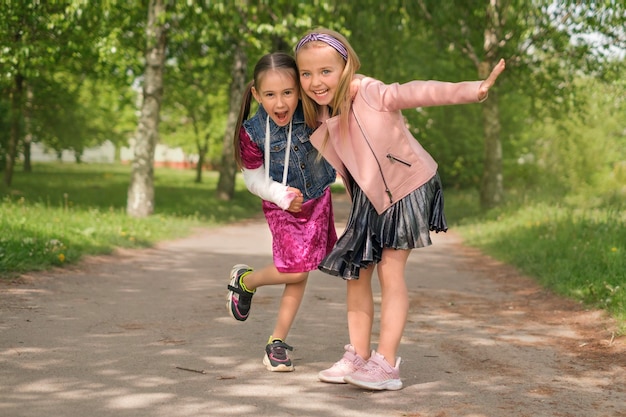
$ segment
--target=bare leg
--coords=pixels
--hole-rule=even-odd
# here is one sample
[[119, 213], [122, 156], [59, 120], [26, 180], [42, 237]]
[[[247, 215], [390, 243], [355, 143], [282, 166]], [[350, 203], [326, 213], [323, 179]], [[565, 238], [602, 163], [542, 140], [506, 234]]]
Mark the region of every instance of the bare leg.
[[300, 305], [303, 298], [309, 273], [308, 272], [290, 273], [282, 273], [278, 271], [274, 265], [269, 265], [261, 269], [254, 271], [243, 278], [244, 284], [248, 290], [253, 290], [262, 286], [271, 285], [285, 285], [279, 308], [277, 320], [272, 336], [283, 340], [286, 339], [288, 333], [298, 311]]
[[396, 354], [401, 340], [408, 316], [409, 306], [408, 292], [404, 275], [405, 266], [411, 250], [384, 249], [381, 261], [377, 267], [381, 288], [381, 313], [380, 338], [377, 352], [382, 355], [391, 366], [395, 366]]
[[285, 340], [297, 313], [303, 298], [307, 282], [306, 278], [296, 283], [286, 284], [283, 293], [281, 300], [276, 324], [272, 336], [280, 339]]
[[304, 280], [308, 277], [308, 272], [290, 273], [282, 273], [278, 271], [274, 265], [269, 265], [261, 269], [255, 270], [243, 278], [243, 282], [247, 289], [251, 291], [262, 286], [298, 283]]
[[347, 283], [347, 314], [350, 342], [355, 349], [357, 354], [366, 360], [370, 357], [371, 349], [371, 336], [374, 312], [374, 307], [371, 283], [372, 275], [374, 268], [372, 267], [366, 269], [361, 269], [359, 280], [349, 280]]

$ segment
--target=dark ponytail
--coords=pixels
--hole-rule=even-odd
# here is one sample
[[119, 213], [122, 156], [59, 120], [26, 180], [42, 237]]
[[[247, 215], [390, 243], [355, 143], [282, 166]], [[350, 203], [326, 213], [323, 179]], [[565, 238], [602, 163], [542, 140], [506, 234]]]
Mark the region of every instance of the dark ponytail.
[[255, 81], [250, 81], [246, 86], [243, 96], [242, 103], [239, 113], [235, 130], [234, 135], [233, 143], [234, 147], [234, 158], [236, 162], [239, 169], [243, 168], [242, 163], [240, 141], [240, 136], [243, 123], [247, 119], [249, 115], [252, 97], [252, 93], [251, 91]]
[[239, 169], [243, 168], [243, 164], [241, 156], [240, 137], [241, 131], [244, 121], [248, 119], [250, 111], [252, 96], [252, 87], [259, 89], [262, 81], [263, 76], [266, 72], [271, 70], [282, 71], [287, 71], [292, 75], [298, 86], [298, 73], [295, 59], [289, 54], [282, 52], [276, 52], [265, 55], [259, 59], [254, 69], [253, 80], [248, 83], [244, 92], [241, 106], [234, 134], [233, 142], [234, 146], [234, 157]]

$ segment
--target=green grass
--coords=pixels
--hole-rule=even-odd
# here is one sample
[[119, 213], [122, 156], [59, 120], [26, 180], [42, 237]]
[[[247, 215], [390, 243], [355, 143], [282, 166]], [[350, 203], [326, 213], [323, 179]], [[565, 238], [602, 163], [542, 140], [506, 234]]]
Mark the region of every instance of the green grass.
[[195, 172], [159, 168], [155, 172], [155, 214], [145, 219], [132, 218], [126, 215], [126, 201], [131, 167], [119, 165], [36, 164], [32, 173], [15, 172], [12, 187], [0, 189], [0, 276], [13, 276], [19, 273], [44, 269], [78, 261], [85, 255], [110, 253], [117, 247], [137, 248], [150, 246], [160, 240], [176, 238], [187, 235], [196, 227], [217, 225], [260, 214], [260, 201], [245, 190], [242, 183], [238, 182], [234, 200], [230, 202], [218, 200], [215, 196], [217, 172], [203, 173], [203, 183], [194, 183]]
[[496, 210], [481, 214], [475, 194], [458, 192], [447, 195], [446, 204], [449, 217], [468, 245], [475, 246], [497, 259], [515, 266], [525, 273], [536, 278], [539, 283], [557, 293], [583, 302], [590, 306], [602, 308], [611, 313], [621, 323], [621, 333], [626, 331], [626, 212], [614, 203], [587, 208], [568, 205], [566, 198], [561, 201], [547, 197], [535, 200], [524, 198], [511, 202]]

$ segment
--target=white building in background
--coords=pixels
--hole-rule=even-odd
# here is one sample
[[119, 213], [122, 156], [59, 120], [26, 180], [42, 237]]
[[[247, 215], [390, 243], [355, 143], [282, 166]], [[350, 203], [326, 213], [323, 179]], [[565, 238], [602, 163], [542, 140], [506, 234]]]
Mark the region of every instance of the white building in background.
[[[154, 163], [154, 167], [165, 167], [181, 169], [185, 169], [194, 167], [198, 160], [198, 156], [185, 154], [185, 153], [181, 147], [172, 148], [162, 144], [157, 144], [155, 148]], [[133, 149], [134, 139], [130, 139], [129, 147], [122, 147], [120, 150], [120, 159], [122, 163], [127, 164], [131, 163], [134, 158], [134, 154]]]
[[[107, 140], [102, 145], [95, 147], [85, 149], [81, 156], [81, 161], [87, 163], [111, 163], [115, 162], [115, 158], [116, 150], [115, 146], [112, 142]], [[31, 143], [31, 161], [36, 162], [54, 162], [59, 160], [57, 152], [51, 149], [47, 148], [41, 143]], [[74, 151], [70, 150], [64, 150], [61, 154], [61, 162], [76, 162]]]
[[[167, 167], [181, 169], [185, 169], [194, 167], [198, 160], [198, 155], [186, 155], [181, 147], [171, 148], [162, 144], [157, 144], [155, 150], [154, 165], [157, 167]], [[105, 141], [102, 145], [95, 147], [85, 149], [82, 154], [81, 161], [85, 163], [112, 163], [116, 162], [116, 146], [110, 141]], [[56, 151], [47, 148], [38, 142], [31, 145], [31, 161], [36, 162], [54, 162], [59, 161]], [[132, 147], [133, 142], [132, 139], [129, 147], [120, 147], [120, 162], [124, 164], [130, 164], [135, 156]], [[74, 151], [70, 150], [63, 150], [61, 156], [61, 162], [72, 163], [76, 161]]]

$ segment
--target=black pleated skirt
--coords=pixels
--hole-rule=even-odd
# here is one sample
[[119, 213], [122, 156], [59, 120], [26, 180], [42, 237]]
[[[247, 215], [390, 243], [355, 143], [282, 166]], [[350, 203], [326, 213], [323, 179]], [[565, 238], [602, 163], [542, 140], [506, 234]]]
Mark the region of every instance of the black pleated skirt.
[[323, 259], [318, 268], [326, 273], [347, 279], [358, 279], [361, 268], [366, 268], [377, 263], [381, 260], [383, 248], [410, 249], [432, 245], [429, 231], [444, 232], [448, 229], [445, 217], [442, 185], [438, 173], [433, 178], [379, 215], [369, 200], [354, 181], [353, 185], [351, 210], [345, 230], [330, 253]]

